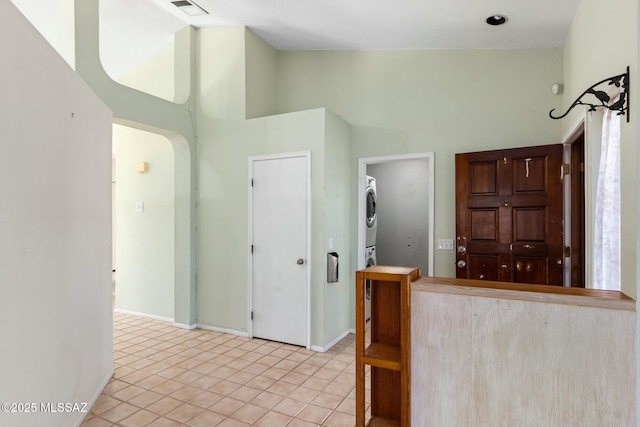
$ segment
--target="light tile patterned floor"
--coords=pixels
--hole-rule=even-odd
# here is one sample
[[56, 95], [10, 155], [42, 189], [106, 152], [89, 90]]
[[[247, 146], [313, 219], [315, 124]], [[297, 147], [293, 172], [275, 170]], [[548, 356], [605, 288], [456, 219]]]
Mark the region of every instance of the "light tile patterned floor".
[[197, 329], [188, 331], [174, 327], [166, 322], [114, 312], [114, 354], [115, 374], [97, 401], [81, 427], [119, 427], [230, 426], [301, 427], [305, 426], [352, 427], [355, 422], [355, 390], [354, 335], [348, 336], [326, 353], [319, 353], [290, 345], [258, 339], [250, 339], [227, 334]]

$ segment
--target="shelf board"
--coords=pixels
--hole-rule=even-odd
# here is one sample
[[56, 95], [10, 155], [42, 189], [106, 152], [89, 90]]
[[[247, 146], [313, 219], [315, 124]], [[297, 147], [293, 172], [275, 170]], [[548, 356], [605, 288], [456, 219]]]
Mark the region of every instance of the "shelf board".
[[401, 355], [400, 346], [382, 344], [378, 343], [373, 343], [364, 351], [364, 363], [376, 367], [384, 368], [399, 371], [401, 370]]
[[393, 420], [377, 417], [372, 417], [366, 425], [368, 427], [398, 427], [400, 426], [400, 422], [395, 420]]

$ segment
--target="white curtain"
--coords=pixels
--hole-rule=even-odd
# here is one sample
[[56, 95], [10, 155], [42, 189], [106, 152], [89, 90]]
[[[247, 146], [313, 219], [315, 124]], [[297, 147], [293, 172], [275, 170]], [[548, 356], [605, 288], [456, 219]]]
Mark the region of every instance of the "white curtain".
[[599, 289], [620, 290], [621, 281], [620, 272], [620, 126], [620, 116], [609, 110], [605, 109], [602, 134], [601, 153], [597, 183], [595, 206], [594, 261], [593, 287]]

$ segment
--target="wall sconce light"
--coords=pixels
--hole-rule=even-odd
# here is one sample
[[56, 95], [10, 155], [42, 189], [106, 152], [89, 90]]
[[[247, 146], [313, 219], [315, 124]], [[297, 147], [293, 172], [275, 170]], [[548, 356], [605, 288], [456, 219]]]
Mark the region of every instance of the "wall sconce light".
[[135, 167], [135, 171], [139, 173], [146, 173], [148, 170], [148, 163], [146, 162], [136, 162]]
[[[617, 115], [626, 115], [626, 120], [628, 123], [630, 119], [629, 110], [629, 99], [630, 95], [629, 88], [630, 83], [629, 74], [629, 67], [627, 66], [625, 73], [604, 79], [594, 84], [583, 92], [571, 105], [565, 113], [559, 116], [555, 116], [552, 114], [556, 109], [552, 109], [549, 113], [550, 118], [555, 119], [561, 119], [568, 115], [573, 108], [578, 105], [584, 105], [589, 106], [588, 111], [594, 111], [599, 108], [605, 108], [613, 111], [617, 111]], [[608, 86], [614, 86], [620, 90], [612, 96], [604, 90], [597, 90], [597, 86], [607, 83]], [[586, 94], [596, 98], [595, 103], [587, 102], [582, 99]], [[610, 104], [611, 100], [617, 97], [619, 97], [614, 103]]]

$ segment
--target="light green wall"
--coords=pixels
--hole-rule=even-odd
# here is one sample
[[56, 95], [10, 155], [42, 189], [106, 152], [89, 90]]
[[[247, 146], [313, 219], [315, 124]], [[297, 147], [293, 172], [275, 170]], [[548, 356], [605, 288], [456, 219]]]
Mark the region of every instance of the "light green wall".
[[[199, 219], [198, 262], [198, 324], [223, 329], [248, 332], [249, 288], [248, 160], [250, 156], [306, 151], [311, 151], [311, 202], [312, 206], [311, 265], [311, 343], [314, 348], [322, 348], [350, 329], [352, 280], [349, 257], [349, 147], [348, 143], [349, 125], [339, 118], [323, 109], [316, 109], [254, 119], [241, 122], [217, 122], [210, 134], [201, 129], [199, 148], [199, 194], [198, 215]], [[339, 283], [326, 284], [326, 255], [330, 236], [334, 242], [334, 250], [341, 254], [341, 278]]]
[[[355, 291], [350, 256], [351, 218], [354, 214], [350, 209], [350, 184], [352, 163], [350, 159], [350, 134], [351, 126], [337, 115], [325, 110], [324, 198], [324, 237], [316, 249], [323, 261], [316, 268], [315, 273], [322, 278], [318, 282], [323, 290], [323, 334], [321, 342], [324, 347], [335, 340], [351, 328], [352, 322], [352, 308], [355, 303], [354, 295]], [[337, 252], [339, 256], [339, 283], [326, 283], [326, 252]]]
[[158, 97], [170, 101], [174, 101], [175, 92], [174, 88], [175, 84], [175, 69], [174, 65], [175, 55], [174, 43], [149, 58], [145, 62], [113, 79], [124, 85]]
[[[248, 301], [246, 260], [240, 259], [247, 254], [246, 206], [238, 194], [246, 194], [246, 160], [240, 150], [246, 150], [246, 140], [249, 136], [243, 135], [245, 103], [244, 74], [244, 29], [235, 27], [201, 29], [198, 33], [198, 89], [197, 104], [198, 142], [197, 150], [198, 164], [198, 229], [197, 254], [198, 275], [197, 292], [197, 320], [199, 324], [225, 329], [248, 331]], [[226, 254], [238, 254], [232, 258]]]
[[204, 28], [199, 30], [199, 44], [200, 60], [198, 65], [199, 85], [199, 106], [207, 116], [227, 120], [248, 119], [276, 114], [276, 103], [278, 52], [248, 29], [241, 27], [230, 27]]
[[[594, 0], [581, 0], [580, 4], [566, 41], [563, 52], [564, 75], [563, 73], [564, 91], [563, 104], [566, 109], [583, 91], [596, 82], [611, 76], [623, 73], [627, 65], [632, 67], [631, 76], [634, 80], [634, 69], [637, 65], [638, 45], [637, 15], [638, 5], [637, 0], [612, 0], [605, 2]], [[569, 116], [561, 121], [563, 135], [573, 128], [578, 120], [584, 115], [584, 107], [575, 109]], [[632, 102], [637, 102], [632, 97]]]
[[197, 98], [198, 110], [198, 131], [204, 141], [210, 128], [214, 127], [211, 120], [243, 120], [245, 116], [245, 27], [219, 27], [217, 28], [203, 28], [198, 31], [198, 94]]
[[245, 62], [246, 82], [246, 113], [245, 115], [247, 119], [276, 114], [278, 52], [248, 29], [245, 29], [246, 63]]
[[[638, 149], [637, 116], [633, 116], [637, 110], [638, 64], [638, 2], [633, 0], [614, 0], [603, 2], [596, 0], [582, 0], [565, 45], [563, 54], [564, 70], [563, 81], [565, 86], [564, 101], [565, 109], [585, 90], [593, 84], [608, 77], [623, 73], [630, 66], [631, 107], [632, 116], [630, 122], [622, 121], [621, 132], [621, 224], [624, 224], [624, 230], [621, 234], [622, 291], [635, 298], [638, 294], [637, 285], [637, 259], [638, 255], [637, 224], [638, 184], [637, 165]], [[578, 107], [562, 121], [562, 135], [567, 135], [585, 115], [585, 107]], [[592, 170], [593, 165], [586, 164], [588, 170]], [[587, 135], [587, 144], [591, 141]], [[591, 148], [587, 145], [586, 152]], [[592, 181], [588, 175], [587, 180]]]
[[[116, 168], [115, 239], [116, 297], [115, 306], [117, 310], [145, 315], [173, 321], [175, 304], [174, 276], [175, 198], [174, 184], [175, 176], [175, 158], [171, 144], [167, 138], [159, 134], [114, 124], [113, 144], [116, 155]], [[119, 83], [134, 89], [172, 102], [175, 96], [176, 80], [174, 61], [176, 56], [175, 45], [171, 45], [115, 79]], [[151, 164], [149, 172], [142, 174], [135, 172], [134, 165], [141, 160]], [[144, 211], [140, 213], [134, 210], [136, 201], [144, 201]]]
[[[558, 49], [534, 50], [376, 51], [338, 52], [280, 52], [278, 110], [284, 112], [323, 106], [351, 124], [351, 195], [357, 194], [357, 158], [423, 152], [435, 152], [435, 239], [455, 238], [454, 153], [461, 152], [560, 143], [560, 124], [547, 116], [549, 110], [560, 106], [561, 98], [550, 94], [551, 83], [562, 80], [562, 51]], [[435, 255], [435, 276], [455, 276], [454, 252], [438, 251]], [[357, 253], [356, 234], [352, 228], [351, 254]], [[351, 197], [351, 212], [357, 212], [357, 199]], [[352, 254], [352, 266], [356, 265]]]
[[174, 236], [175, 247], [174, 258], [174, 323], [187, 327], [195, 326], [196, 320], [195, 283], [196, 279], [195, 234], [196, 164], [195, 157], [196, 132], [195, 115], [195, 83], [196, 79], [195, 54], [195, 29], [189, 28], [176, 34], [175, 41], [175, 56], [181, 60], [176, 61], [175, 77], [176, 81], [176, 97], [181, 103], [171, 102], [125, 86], [113, 81], [102, 68], [99, 55], [99, 9], [98, 0], [74, 0], [75, 10], [75, 29], [76, 71], [113, 112], [114, 122], [165, 136], [171, 142], [175, 159]]
[[[174, 320], [174, 194], [174, 176], [175, 160], [171, 144], [164, 136], [114, 124], [113, 141], [116, 157], [116, 204], [115, 209], [116, 231], [115, 241], [116, 249], [116, 309]], [[138, 173], [135, 169], [136, 162], [148, 162], [148, 173]], [[136, 212], [135, 207], [138, 200], [144, 203], [143, 212]]]
[[[117, 154], [116, 169], [116, 234], [114, 242], [116, 249], [116, 309], [167, 319], [174, 320], [174, 165], [175, 159], [169, 141], [163, 136], [115, 124], [113, 138], [114, 149]], [[175, 49], [172, 45], [115, 79], [118, 83], [170, 101], [174, 99], [175, 76], [174, 69]], [[137, 161], [147, 161], [152, 165], [148, 174], [135, 173], [134, 166]], [[144, 201], [144, 213], [134, 211], [135, 201]]]
[[[348, 248], [349, 238], [349, 125], [323, 108], [265, 117], [275, 109], [277, 52], [244, 27], [204, 28], [199, 33], [200, 59], [199, 63], [198, 134], [199, 183], [198, 224], [198, 324], [225, 330], [248, 332], [249, 293], [248, 234], [248, 160], [250, 156], [306, 151], [311, 151], [312, 214], [311, 297], [311, 345], [321, 349], [350, 328], [352, 289]], [[326, 257], [328, 236], [334, 237], [334, 249], [342, 251], [342, 278], [339, 284], [326, 284]]]
[[[315, 110], [238, 122], [217, 122], [212, 129], [201, 128], [198, 149], [199, 166], [198, 251], [198, 323], [203, 325], [240, 331], [248, 331], [248, 184], [248, 157], [259, 155], [311, 150], [312, 190], [312, 222], [319, 225], [323, 218], [323, 162], [324, 110]], [[314, 280], [312, 284], [312, 314], [320, 311], [321, 289]], [[323, 228], [315, 227], [312, 233], [312, 242], [323, 241]], [[315, 252], [312, 260], [313, 266], [322, 261]], [[319, 336], [322, 324], [312, 331], [312, 336]], [[199, 117], [200, 124], [207, 119]]]

